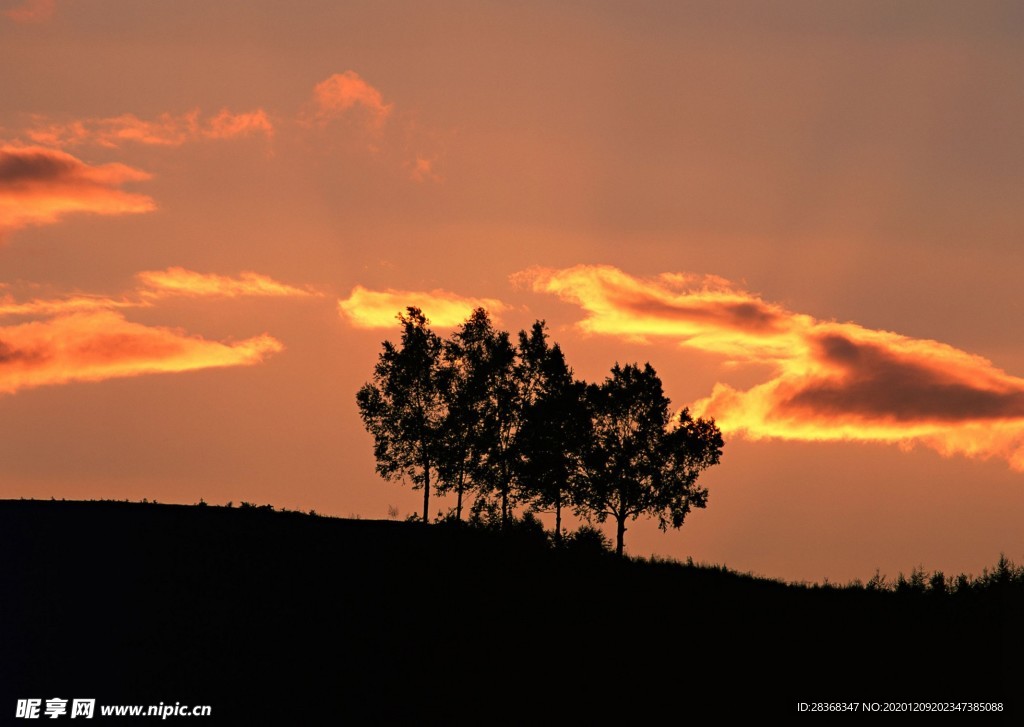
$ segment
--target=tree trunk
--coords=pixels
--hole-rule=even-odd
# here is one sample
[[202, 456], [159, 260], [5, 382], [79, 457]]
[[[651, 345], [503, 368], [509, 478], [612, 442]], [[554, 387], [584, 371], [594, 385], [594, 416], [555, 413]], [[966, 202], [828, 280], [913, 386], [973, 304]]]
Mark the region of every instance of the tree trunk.
[[616, 515], [617, 523], [617, 537], [616, 552], [619, 557], [623, 557], [624, 541], [624, 534], [626, 530], [625, 523], [625, 516]]
[[555, 512], [556, 516], [555, 531], [555, 543], [556, 547], [560, 547], [562, 545], [561, 522], [561, 493], [559, 492], [555, 499]]
[[424, 523], [429, 523], [429, 506], [430, 484], [430, 470], [429, 459], [425, 458], [423, 466], [424, 470], [424, 504], [423, 519]]
[[508, 518], [508, 487], [506, 483], [501, 489], [502, 497], [501, 525], [502, 531], [506, 529]]
[[457, 491], [457, 521], [461, 522], [464, 482], [464, 470], [460, 470]]

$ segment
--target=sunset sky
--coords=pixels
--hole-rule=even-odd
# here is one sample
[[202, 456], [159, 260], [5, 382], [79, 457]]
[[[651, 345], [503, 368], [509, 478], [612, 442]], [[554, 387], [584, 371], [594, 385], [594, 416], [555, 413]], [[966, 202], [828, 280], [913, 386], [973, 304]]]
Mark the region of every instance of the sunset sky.
[[998, 1], [520, 2], [0, 0], [0, 497], [153, 499], [163, 502], [253, 503], [367, 518], [415, 512], [420, 494], [375, 475], [371, 440], [359, 421], [354, 392], [370, 378], [382, 340], [397, 337], [396, 311], [418, 304], [444, 336], [480, 304], [513, 333], [543, 318], [580, 378], [600, 382], [614, 363], [652, 362], [674, 404], [716, 418], [727, 440], [721, 464], [704, 474], [710, 504], [666, 535], [648, 521], [629, 527], [626, 552], [684, 557], [784, 579], [843, 582], [922, 567], [977, 574], [1002, 554], [1024, 563], [1024, 4]]

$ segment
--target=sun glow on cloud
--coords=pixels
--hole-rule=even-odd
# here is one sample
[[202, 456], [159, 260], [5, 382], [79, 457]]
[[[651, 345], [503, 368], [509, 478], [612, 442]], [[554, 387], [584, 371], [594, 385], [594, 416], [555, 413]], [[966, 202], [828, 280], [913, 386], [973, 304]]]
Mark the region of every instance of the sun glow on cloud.
[[117, 215], [149, 212], [156, 208], [151, 197], [122, 191], [119, 187], [125, 183], [150, 179], [150, 174], [123, 164], [114, 163], [92, 166], [65, 152], [33, 146], [24, 147], [5, 145], [0, 147], [0, 231], [55, 222], [66, 214], [80, 212], [104, 215]]
[[788, 311], [721, 279], [675, 274], [639, 279], [613, 267], [583, 265], [560, 270], [534, 268], [515, 274], [514, 280], [578, 305], [587, 313], [578, 326], [586, 332], [644, 340], [667, 337], [686, 347], [722, 355], [735, 362], [767, 364], [774, 370], [769, 379], [745, 391], [718, 382], [709, 396], [691, 406], [697, 415], [714, 417], [725, 431], [755, 439], [771, 438], [808, 441], [869, 441], [928, 446], [943, 454], [1005, 459], [1014, 469], [1024, 471], [1024, 380], [1001, 371], [988, 360], [933, 340], [917, 339], [853, 324], [823, 321]]
[[358, 285], [353, 288], [349, 297], [338, 302], [339, 312], [356, 328], [393, 328], [396, 324], [396, 318], [399, 312], [405, 312], [407, 307], [414, 306], [422, 310], [432, 325], [439, 327], [455, 327], [464, 322], [475, 308], [482, 307], [495, 319], [495, 315], [508, 307], [497, 299], [467, 297], [439, 289], [426, 292], [405, 291], [390, 289], [382, 291], [373, 291]]
[[266, 334], [230, 344], [209, 341], [171, 328], [147, 326], [125, 320], [121, 314], [109, 310], [68, 314], [44, 321], [35, 321], [0, 328], [0, 393], [12, 393], [22, 389], [80, 381], [97, 381], [111, 378], [254, 364], [284, 348], [278, 341]]

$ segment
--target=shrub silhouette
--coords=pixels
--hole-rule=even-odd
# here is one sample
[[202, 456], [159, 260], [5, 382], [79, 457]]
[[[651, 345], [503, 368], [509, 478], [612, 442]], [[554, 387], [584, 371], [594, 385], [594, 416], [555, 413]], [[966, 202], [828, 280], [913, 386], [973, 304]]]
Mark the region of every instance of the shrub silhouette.
[[612, 552], [611, 541], [603, 531], [590, 525], [583, 525], [573, 532], [567, 534], [564, 540], [564, 547], [568, 550], [583, 554], [608, 554]]

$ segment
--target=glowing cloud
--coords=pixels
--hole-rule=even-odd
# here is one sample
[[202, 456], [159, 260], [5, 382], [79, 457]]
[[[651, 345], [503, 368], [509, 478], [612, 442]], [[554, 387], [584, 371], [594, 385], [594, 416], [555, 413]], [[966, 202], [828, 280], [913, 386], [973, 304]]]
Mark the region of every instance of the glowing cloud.
[[634, 340], [644, 341], [653, 336], [667, 336], [693, 347], [745, 360], [759, 360], [790, 356], [793, 346], [802, 344], [797, 330], [811, 320], [805, 316], [796, 316], [746, 293], [733, 290], [727, 281], [713, 276], [665, 274], [649, 280], [638, 279], [610, 266], [582, 265], [558, 271], [541, 268], [532, 268], [513, 275], [513, 282], [530, 285], [534, 291], [551, 293], [581, 306], [589, 315], [577, 325], [586, 332], [621, 336]]
[[908, 447], [920, 442], [946, 455], [1005, 458], [1014, 469], [1024, 470], [1024, 379], [1008, 375], [987, 360], [936, 341], [911, 338], [890, 332], [871, 330], [852, 323], [827, 322], [791, 312], [735, 287], [722, 279], [670, 274], [647, 279], [637, 278], [608, 266], [579, 266], [562, 270], [535, 268], [516, 274], [515, 280], [579, 305], [588, 315], [579, 325], [583, 331], [642, 340], [665, 336], [687, 347], [723, 355], [742, 362], [767, 364], [774, 370], [770, 379], [743, 392], [723, 383], [716, 384], [710, 396], [691, 406], [698, 415], [714, 416], [723, 430], [756, 439], [771, 438], [810, 441], [856, 440], [897, 443]]
[[475, 308], [482, 307], [493, 316], [508, 307], [496, 299], [464, 297], [448, 291], [437, 289], [427, 292], [402, 291], [390, 289], [382, 291], [373, 291], [357, 285], [352, 291], [349, 297], [338, 302], [339, 313], [357, 328], [392, 328], [396, 325], [396, 317], [399, 312], [404, 312], [407, 307], [414, 306], [422, 310], [432, 325], [439, 327], [455, 327], [464, 322]]
[[151, 327], [127, 321], [117, 312], [103, 311], [67, 315], [44, 321], [37, 321], [0, 328], [0, 393], [12, 393], [22, 389], [80, 381], [93, 381], [155, 373], [180, 372], [207, 368], [249, 365], [261, 362], [265, 357], [284, 349], [278, 341], [266, 334], [235, 343], [221, 343], [187, 335], [179, 330], [161, 327]]
[[227, 297], [231, 298], [243, 296], [282, 297], [300, 297], [318, 295], [313, 291], [297, 288], [274, 280], [270, 277], [249, 271], [243, 272], [236, 278], [214, 274], [205, 274], [187, 270], [181, 267], [172, 267], [161, 271], [142, 271], [136, 276], [142, 285], [141, 295], [148, 298], [174, 296], [203, 297]]
[[119, 187], [125, 183], [150, 179], [149, 174], [122, 164], [108, 164], [92, 166], [67, 153], [40, 147], [24, 147], [0, 145], [0, 231], [56, 222], [62, 215], [78, 212], [106, 215], [133, 214], [152, 211], [156, 207], [151, 197], [122, 191]]
[[345, 114], [357, 106], [362, 107], [369, 115], [370, 125], [377, 128], [383, 125], [392, 110], [392, 105], [384, 103], [380, 92], [361, 78], [356, 72], [349, 70], [342, 73], [335, 74], [315, 86], [313, 94], [314, 116], [319, 122], [324, 123]]
[[214, 116], [203, 119], [198, 108], [177, 116], [167, 113], [150, 120], [142, 119], [133, 114], [124, 114], [116, 117], [78, 120], [61, 123], [52, 122], [38, 116], [35, 126], [24, 133], [34, 142], [56, 147], [67, 147], [85, 144], [94, 144], [114, 149], [126, 143], [176, 147], [192, 141], [207, 139], [221, 140], [254, 135], [273, 136], [274, 126], [263, 109], [238, 114], [224, 108]]

